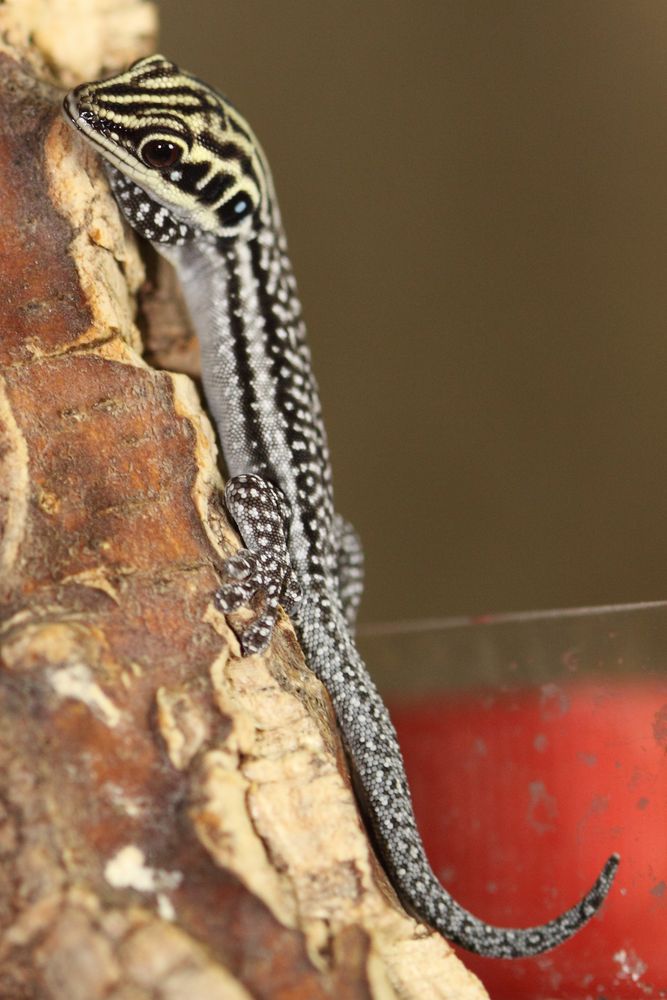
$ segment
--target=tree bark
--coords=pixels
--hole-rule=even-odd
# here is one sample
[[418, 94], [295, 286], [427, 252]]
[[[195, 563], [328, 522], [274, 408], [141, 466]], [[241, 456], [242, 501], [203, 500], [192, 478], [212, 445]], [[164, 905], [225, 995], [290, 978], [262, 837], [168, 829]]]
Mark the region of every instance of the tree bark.
[[405, 915], [374, 859], [356, 807], [327, 694], [306, 666], [288, 619], [283, 616], [267, 655], [242, 658], [232, 629], [211, 602], [221, 562], [239, 545], [222, 507], [214, 436], [191, 378], [158, 367], [196, 371], [182, 317], [158, 271], [144, 311], [152, 365], [144, 361], [134, 305], [145, 272], [132, 234], [123, 227], [96, 159], [60, 118], [61, 87], [115, 69], [152, 49], [156, 17], [151, 3], [72, 2], [0, 4], [0, 719], [0, 994], [3, 998], [240, 1000], [244, 998], [481, 998], [487, 995], [442, 938]]

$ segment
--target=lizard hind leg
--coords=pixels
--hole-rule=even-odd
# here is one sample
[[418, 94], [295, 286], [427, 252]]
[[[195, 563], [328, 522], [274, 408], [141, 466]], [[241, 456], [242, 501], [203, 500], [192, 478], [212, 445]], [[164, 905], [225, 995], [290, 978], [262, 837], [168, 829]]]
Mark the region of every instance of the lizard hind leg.
[[363, 550], [360, 539], [352, 524], [337, 513], [334, 520], [334, 536], [336, 552], [336, 566], [340, 596], [345, 617], [350, 631], [354, 633], [359, 605], [362, 597], [364, 577], [364, 563]]
[[225, 491], [225, 504], [238, 529], [245, 546], [226, 561], [222, 569], [222, 584], [214, 596], [217, 605], [226, 615], [258, 600], [259, 608], [251, 620], [237, 633], [244, 656], [262, 651], [270, 642], [280, 603], [290, 612], [300, 600], [300, 589], [291, 565], [287, 544], [290, 509], [282, 492], [273, 484], [259, 476], [248, 474], [235, 476], [227, 483]]

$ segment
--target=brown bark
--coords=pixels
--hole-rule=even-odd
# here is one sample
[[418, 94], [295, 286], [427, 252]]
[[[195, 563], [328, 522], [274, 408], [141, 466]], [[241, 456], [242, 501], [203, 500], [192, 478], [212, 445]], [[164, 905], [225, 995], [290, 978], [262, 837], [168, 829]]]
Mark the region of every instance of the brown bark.
[[[144, 273], [132, 236], [123, 227], [94, 157], [59, 118], [60, 93], [42, 80], [68, 84], [137, 58], [150, 46], [154, 12], [145, 2], [117, 4], [87, 1], [79, 13], [89, 32], [78, 46], [56, 41], [70, 29], [73, 3], [0, 4], [0, 719], [0, 997], [96, 1000], [247, 998], [484, 997], [484, 991], [441, 939], [404, 914], [375, 863], [356, 809], [328, 698], [306, 666], [288, 620], [283, 617], [267, 655], [243, 659], [228, 623], [211, 603], [221, 562], [238, 543], [223, 515], [214, 437], [190, 378], [147, 366], [134, 317], [134, 298]], [[154, 362], [177, 367], [182, 321], [168, 319], [171, 296], [160, 291], [146, 310]]]

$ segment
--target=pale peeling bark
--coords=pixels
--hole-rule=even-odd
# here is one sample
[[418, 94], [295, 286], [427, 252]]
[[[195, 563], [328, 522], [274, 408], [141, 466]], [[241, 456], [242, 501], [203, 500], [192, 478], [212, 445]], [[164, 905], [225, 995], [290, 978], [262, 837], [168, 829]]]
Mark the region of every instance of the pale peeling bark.
[[[191, 379], [147, 365], [133, 311], [144, 270], [132, 235], [123, 228], [95, 158], [59, 118], [59, 91], [37, 79], [69, 84], [137, 58], [150, 47], [155, 15], [150, 3], [81, 3], [76, 39], [69, 38], [72, 3], [0, 3], [0, 292], [0, 994], [3, 998], [244, 1000], [248, 998], [484, 998], [485, 992], [441, 938], [414, 922], [399, 906], [374, 859], [355, 804], [327, 694], [306, 667], [289, 622], [283, 616], [268, 654], [242, 659], [233, 631], [211, 602], [221, 561], [239, 544], [223, 515], [214, 437]], [[147, 305], [152, 360], [159, 360], [170, 308], [157, 293]], [[179, 349], [167, 336], [166, 356], [172, 363]], [[186, 350], [182, 369], [193, 370]]]

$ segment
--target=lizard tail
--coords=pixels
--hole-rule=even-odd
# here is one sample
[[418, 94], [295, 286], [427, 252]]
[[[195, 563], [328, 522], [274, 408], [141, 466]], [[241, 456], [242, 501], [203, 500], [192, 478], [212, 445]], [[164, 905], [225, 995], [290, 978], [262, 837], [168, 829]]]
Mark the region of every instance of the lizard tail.
[[538, 955], [564, 942], [580, 930], [598, 910], [610, 890], [619, 862], [619, 856], [615, 854], [608, 859], [591, 890], [574, 906], [546, 924], [525, 928], [507, 928], [490, 925], [476, 917], [455, 901], [437, 879], [428, 861], [417, 827], [398, 741], [387, 711], [348, 632], [343, 616], [330, 613], [324, 621], [316, 601], [309, 601], [306, 596], [297, 614], [296, 623], [309, 664], [329, 691], [357, 786], [372, 827], [382, 861], [397, 893], [407, 908], [449, 940], [479, 955], [502, 958], [516, 958]]
[[455, 901], [436, 879], [425, 857], [421, 882], [418, 887], [403, 884], [399, 875], [395, 884], [399, 895], [410, 910], [438, 930], [449, 940], [479, 955], [501, 958], [518, 958], [538, 955], [566, 941], [580, 930], [598, 910], [611, 887], [620, 859], [618, 854], [613, 854], [608, 859], [592, 888], [574, 906], [545, 924], [522, 928], [508, 928], [491, 925], [476, 917]]

